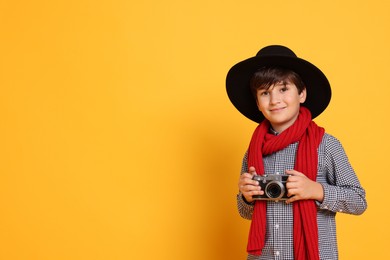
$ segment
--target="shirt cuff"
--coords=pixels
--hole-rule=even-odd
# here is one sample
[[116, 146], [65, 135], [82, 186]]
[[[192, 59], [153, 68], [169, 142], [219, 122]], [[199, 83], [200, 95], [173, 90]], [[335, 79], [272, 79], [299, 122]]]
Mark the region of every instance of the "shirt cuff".
[[317, 201], [316, 201], [319, 208], [325, 210], [332, 210], [336, 202], [337, 198], [336, 191], [332, 191], [332, 186], [324, 183], [321, 183], [322, 187], [323, 185], [324, 197], [322, 203]]
[[244, 218], [250, 220], [252, 217], [253, 212], [254, 208], [254, 202], [250, 203], [247, 202], [241, 193], [238, 193], [237, 198], [237, 203], [239, 214]]

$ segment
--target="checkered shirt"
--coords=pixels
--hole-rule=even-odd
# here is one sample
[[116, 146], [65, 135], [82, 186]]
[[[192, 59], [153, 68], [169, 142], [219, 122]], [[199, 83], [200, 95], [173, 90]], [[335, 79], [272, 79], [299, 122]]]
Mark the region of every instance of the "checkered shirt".
[[[334, 137], [326, 133], [318, 149], [318, 167], [317, 182], [322, 184], [324, 191], [324, 198], [322, 203], [317, 202], [317, 215], [319, 247], [320, 260], [333, 260], [338, 259], [335, 216], [337, 212], [359, 215], [363, 213], [367, 207], [364, 190], [361, 186], [357, 177], [340, 142]], [[276, 202], [272, 201], [267, 201], [267, 226], [265, 244], [261, 256], [248, 255], [248, 260], [278, 259], [283, 260], [294, 260], [293, 247], [293, 217], [292, 204], [287, 204], [283, 201]], [[298, 143], [293, 143], [282, 150], [267, 156], [263, 157], [265, 170], [266, 173], [283, 173], [288, 169], [294, 169], [295, 155]], [[248, 203], [243, 198], [242, 194], [237, 194], [237, 202], [239, 214], [246, 219], [251, 220], [254, 206]], [[242, 172], [248, 172], [247, 157], [245, 153], [242, 166]]]

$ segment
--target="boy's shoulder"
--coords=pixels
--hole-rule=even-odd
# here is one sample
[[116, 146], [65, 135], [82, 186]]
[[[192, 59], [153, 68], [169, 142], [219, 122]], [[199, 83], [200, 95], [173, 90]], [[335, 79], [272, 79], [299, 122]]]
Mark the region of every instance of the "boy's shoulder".
[[323, 140], [328, 141], [334, 142], [338, 142], [340, 143], [339, 139], [337, 138], [333, 135], [329, 133], [325, 132], [324, 135]]
[[320, 146], [322, 146], [328, 151], [343, 149], [343, 147], [341, 141], [333, 135], [326, 132], [325, 133], [321, 142]]

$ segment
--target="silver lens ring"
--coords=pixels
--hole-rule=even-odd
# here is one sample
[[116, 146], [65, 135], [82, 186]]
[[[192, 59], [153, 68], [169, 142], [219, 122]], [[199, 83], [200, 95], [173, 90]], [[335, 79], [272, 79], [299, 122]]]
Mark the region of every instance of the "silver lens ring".
[[278, 181], [270, 181], [266, 186], [264, 191], [267, 197], [271, 199], [278, 199], [282, 198], [285, 193], [285, 189], [284, 185], [280, 182]]

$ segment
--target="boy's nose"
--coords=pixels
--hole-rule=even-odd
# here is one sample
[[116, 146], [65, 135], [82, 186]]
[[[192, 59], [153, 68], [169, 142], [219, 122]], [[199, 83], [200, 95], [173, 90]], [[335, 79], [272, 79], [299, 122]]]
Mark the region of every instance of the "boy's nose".
[[270, 103], [272, 104], [276, 104], [280, 102], [280, 97], [277, 93], [274, 93], [270, 94]]

